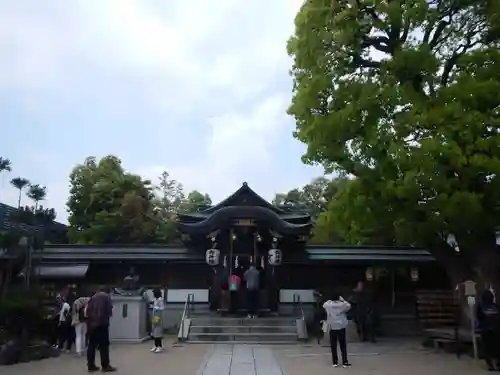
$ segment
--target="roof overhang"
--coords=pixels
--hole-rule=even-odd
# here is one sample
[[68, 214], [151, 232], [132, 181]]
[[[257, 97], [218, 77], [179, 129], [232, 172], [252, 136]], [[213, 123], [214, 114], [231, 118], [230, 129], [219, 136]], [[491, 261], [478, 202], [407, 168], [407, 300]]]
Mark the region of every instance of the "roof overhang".
[[369, 246], [347, 247], [343, 246], [335, 247], [328, 247], [312, 246], [306, 248], [309, 260], [314, 261], [339, 261], [343, 262], [348, 261], [357, 261], [365, 263], [370, 261], [377, 262], [434, 262], [435, 258], [427, 250], [409, 247], [389, 247]]
[[[33, 276], [38, 277], [42, 279], [79, 279], [84, 278], [88, 270], [89, 264], [88, 262], [84, 263], [67, 263], [41, 264], [36, 266], [33, 270]], [[20, 274], [20, 276], [24, 276], [27, 269], [24, 269]]]

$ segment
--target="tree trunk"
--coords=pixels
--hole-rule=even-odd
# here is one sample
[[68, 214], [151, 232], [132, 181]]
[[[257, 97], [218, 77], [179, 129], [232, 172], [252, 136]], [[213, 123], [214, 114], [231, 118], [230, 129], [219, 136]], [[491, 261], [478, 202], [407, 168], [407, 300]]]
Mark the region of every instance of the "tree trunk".
[[18, 209], [20, 209], [21, 204], [22, 190], [23, 189], [19, 189], [18, 205]]
[[450, 279], [451, 287], [454, 288], [459, 284], [474, 277], [473, 267], [465, 258], [462, 254], [457, 252], [446, 242], [442, 240], [438, 240], [428, 245], [428, 249], [436, 259], [438, 263], [442, 266]]

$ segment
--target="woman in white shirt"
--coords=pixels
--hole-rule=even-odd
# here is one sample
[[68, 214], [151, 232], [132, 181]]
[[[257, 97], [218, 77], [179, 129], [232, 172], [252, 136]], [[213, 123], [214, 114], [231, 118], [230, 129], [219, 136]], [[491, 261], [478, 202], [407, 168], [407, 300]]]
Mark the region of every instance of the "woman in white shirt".
[[71, 350], [73, 338], [72, 332], [73, 328], [71, 322], [71, 304], [67, 301], [63, 301], [61, 309], [59, 315], [59, 322], [58, 329], [59, 333], [58, 348], [62, 350], [64, 349], [68, 352], [72, 351]]
[[163, 320], [164, 300], [161, 291], [158, 289], [154, 289], [153, 292], [154, 299], [153, 300], [153, 307], [151, 316], [152, 330], [152, 336], [154, 340], [154, 346], [151, 350], [152, 352], [157, 353], [163, 351], [162, 339], [163, 337]]
[[325, 302], [323, 306], [326, 312], [327, 318], [324, 324], [323, 330], [329, 334], [333, 366], [335, 367], [339, 367], [337, 350], [337, 341], [339, 343], [342, 359], [342, 367], [350, 367], [347, 356], [346, 333], [346, 328], [348, 324], [347, 313], [352, 306], [338, 294], [334, 294], [331, 299]]

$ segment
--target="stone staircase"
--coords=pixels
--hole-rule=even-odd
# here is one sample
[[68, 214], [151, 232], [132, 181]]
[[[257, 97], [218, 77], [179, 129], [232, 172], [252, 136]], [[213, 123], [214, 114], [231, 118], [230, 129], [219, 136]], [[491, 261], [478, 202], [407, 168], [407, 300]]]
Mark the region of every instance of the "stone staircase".
[[190, 324], [186, 341], [192, 343], [237, 343], [256, 344], [260, 343], [267, 344], [289, 344], [299, 342], [299, 336], [297, 324], [297, 320], [292, 317], [267, 317], [251, 319], [247, 318], [231, 317], [214, 317], [210, 316], [198, 317], [193, 316], [190, 320]]

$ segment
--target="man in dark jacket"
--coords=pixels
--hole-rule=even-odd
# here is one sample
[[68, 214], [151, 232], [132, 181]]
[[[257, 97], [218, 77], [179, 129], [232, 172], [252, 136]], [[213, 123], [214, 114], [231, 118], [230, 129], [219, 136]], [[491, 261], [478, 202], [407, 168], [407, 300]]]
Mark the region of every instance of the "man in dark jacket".
[[476, 313], [480, 329], [484, 352], [484, 358], [487, 364], [489, 371], [496, 371], [492, 360], [496, 360], [496, 370], [500, 372], [500, 307], [494, 303], [494, 297], [491, 291], [487, 290], [483, 292], [481, 300], [477, 307], [477, 311]]
[[95, 363], [96, 348], [100, 353], [102, 372], [113, 372], [117, 369], [110, 365], [109, 350], [109, 324], [112, 313], [112, 302], [109, 293], [109, 288], [105, 287], [101, 287], [91, 298], [88, 303], [86, 311], [87, 317], [87, 323], [89, 342], [87, 352], [87, 364], [89, 372], [94, 372], [99, 370]]

